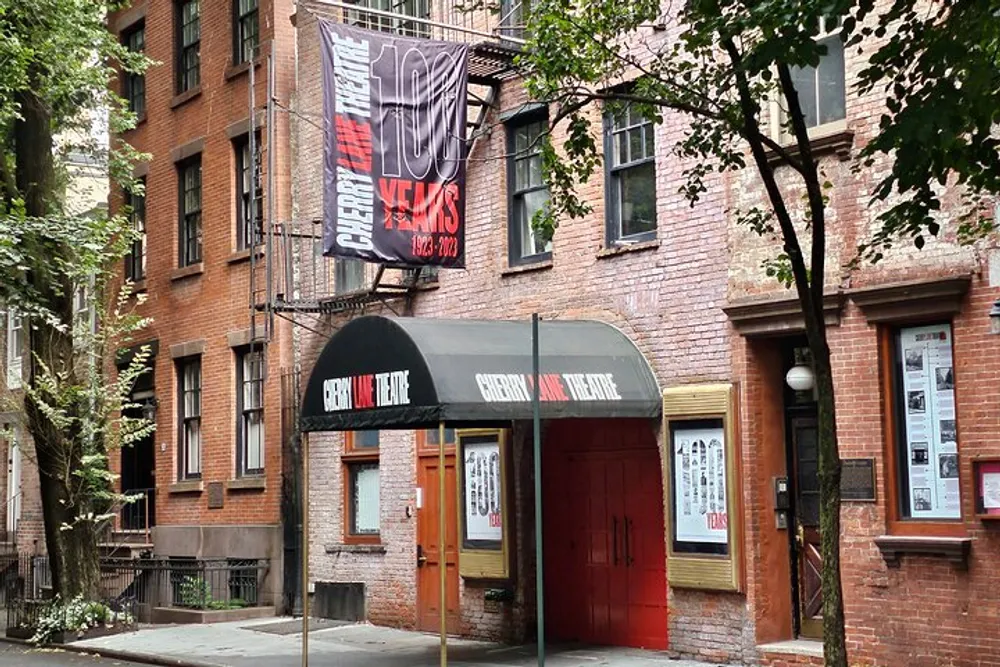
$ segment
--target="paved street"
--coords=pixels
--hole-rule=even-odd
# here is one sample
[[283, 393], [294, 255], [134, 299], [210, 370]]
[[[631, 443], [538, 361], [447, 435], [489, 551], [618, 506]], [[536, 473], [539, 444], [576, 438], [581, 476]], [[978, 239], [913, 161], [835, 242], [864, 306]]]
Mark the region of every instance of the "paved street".
[[[301, 637], [298, 621], [263, 619], [257, 621], [149, 628], [132, 633], [79, 642], [78, 646], [99, 647], [166, 658], [184, 659], [196, 664], [230, 667], [299, 667], [301, 663]], [[360, 624], [356, 625], [321, 626], [309, 634], [310, 664], [316, 667], [367, 667], [374, 664], [380, 667], [434, 667], [439, 664], [438, 636]], [[672, 660], [663, 653], [608, 647], [551, 647], [546, 664], [552, 667], [600, 667], [608, 664], [617, 667], [699, 667], [702, 663]], [[534, 646], [511, 647], [492, 643], [450, 639], [449, 644], [449, 664], [455, 667], [529, 667], [535, 664]]]
[[136, 663], [126, 662], [120, 660], [103, 658], [93, 655], [68, 652], [56, 649], [32, 649], [17, 645], [0, 642], [0, 667], [139, 667]]

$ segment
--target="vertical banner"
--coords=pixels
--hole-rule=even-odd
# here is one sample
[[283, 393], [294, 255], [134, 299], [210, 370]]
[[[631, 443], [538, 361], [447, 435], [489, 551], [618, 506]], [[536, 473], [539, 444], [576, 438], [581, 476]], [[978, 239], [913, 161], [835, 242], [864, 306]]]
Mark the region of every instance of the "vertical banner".
[[431, 265], [464, 268], [466, 120], [467, 110], [467, 45], [400, 37], [320, 20], [326, 130], [324, 157], [324, 255], [408, 265]]

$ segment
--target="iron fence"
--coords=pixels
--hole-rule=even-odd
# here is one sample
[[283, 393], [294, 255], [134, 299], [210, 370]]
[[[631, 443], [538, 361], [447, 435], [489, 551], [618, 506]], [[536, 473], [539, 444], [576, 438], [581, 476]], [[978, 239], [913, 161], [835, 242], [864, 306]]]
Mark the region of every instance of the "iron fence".
[[[156, 558], [142, 559], [120, 558], [101, 558], [100, 563], [100, 576], [96, 600], [116, 612], [127, 612], [129, 618], [146, 621], [151, 618], [152, 610], [159, 607], [170, 607], [197, 610], [220, 610], [271, 605], [275, 601], [267, 583], [270, 566], [269, 559], [232, 559]], [[7, 611], [7, 628], [35, 628], [40, 613], [53, 598], [48, 557], [23, 554], [0, 554], [0, 600]]]

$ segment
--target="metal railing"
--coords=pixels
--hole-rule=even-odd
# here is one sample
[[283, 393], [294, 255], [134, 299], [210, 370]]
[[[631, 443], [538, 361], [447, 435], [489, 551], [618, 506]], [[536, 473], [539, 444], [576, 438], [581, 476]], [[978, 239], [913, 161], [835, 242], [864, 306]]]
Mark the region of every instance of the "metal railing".
[[173, 607], [201, 610], [220, 610], [271, 605], [273, 597], [266, 582], [270, 567], [269, 559], [224, 559], [206, 560], [179, 558], [136, 559], [122, 558], [106, 558], [101, 560], [101, 597], [118, 600], [133, 600], [144, 608]]
[[146, 538], [146, 542], [150, 542], [150, 532], [154, 518], [152, 505], [156, 491], [154, 487], [144, 489], [132, 489], [122, 492], [130, 496], [139, 496], [135, 499], [122, 504], [116, 516], [116, 530], [123, 531], [134, 531], [141, 532]]

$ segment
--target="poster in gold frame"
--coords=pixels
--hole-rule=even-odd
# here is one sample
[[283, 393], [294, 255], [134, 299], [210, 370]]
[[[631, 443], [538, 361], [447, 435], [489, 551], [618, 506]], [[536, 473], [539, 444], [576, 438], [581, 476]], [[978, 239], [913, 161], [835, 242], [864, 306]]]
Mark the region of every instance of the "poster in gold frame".
[[458, 509], [459, 573], [465, 579], [505, 580], [511, 577], [511, 498], [509, 429], [461, 429], [457, 431], [456, 469]]
[[[739, 464], [736, 431], [737, 419], [735, 386], [730, 384], [705, 384], [669, 388], [663, 391], [663, 478], [666, 503], [667, 533], [668, 582], [672, 587], [711, 590], [741, 591], [743, 582], [741, 544], [742, 539]], [[676, 479], [683, 478], [683, 474], [676, 474], [684, 464], [676, 458], [696, 436], [701, 436], [698, 442], [708, 441], [706, 460], [724, 468], [724, 479], [715, 480], [707, 487], [710, 491], [709, 500], [719, 505], [710, 514], [714, 514], [713, 522], [699, 536], [690, 530], [679, 530], [679, 509], [683, 515], [684, 495], [679, 506]]]

